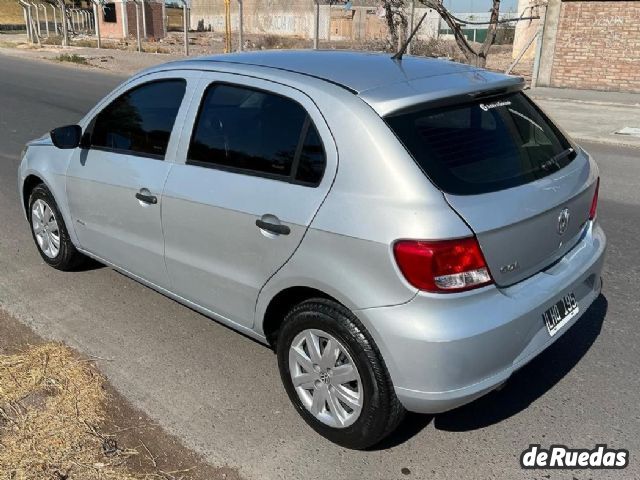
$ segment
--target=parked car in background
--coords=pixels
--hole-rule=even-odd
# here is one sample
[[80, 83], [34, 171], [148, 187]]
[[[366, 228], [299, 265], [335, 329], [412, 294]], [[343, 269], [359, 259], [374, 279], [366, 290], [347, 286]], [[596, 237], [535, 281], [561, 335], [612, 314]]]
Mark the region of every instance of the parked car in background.
[[173, 62], [138, 73], [102, 100], [76, 125], [58, 128], [28, 145], [19, 170], [20, 196], [39, 252], [46, 263], [61, 270], [73, 270], [89, 256], [275, 349], [283, 384], [295, 408], [309, 425], [332, 441], [350, 448], [369, 448], [395, 429], [406, 411], [432, 413], [454, 409], [498, 387], [573, 325], [599, 294], [606, 239], [596, 217], [599, 179], [595, 160], [563, 134], [523, 92], [523, 80], [443, 60], [408, 57], [396, 61], [383, 54], [284, 51], [233, 54]]

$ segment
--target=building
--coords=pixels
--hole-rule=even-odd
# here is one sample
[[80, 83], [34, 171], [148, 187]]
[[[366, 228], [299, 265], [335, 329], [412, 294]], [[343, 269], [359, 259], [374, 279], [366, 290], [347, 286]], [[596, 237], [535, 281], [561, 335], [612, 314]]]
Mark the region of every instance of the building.
[[[102, 38], [123, 39], [137, 36], [137, 20], [136, 5], [133, 1], [121, 0], [115, 0], [111, 2], [105, 2], [98, 11], [98, 19]], [[166, 31], [164, 19], [165, 15], [165, 5], [163, 0], [145, 0], [140, 6], [140, 23], [142, 30], [140, 33], [142, 38], [146, 38], [152, 40], [156, 40], [166, 36]]]
[[[454, 12], [455, 17], [466, 22], [470, 22], [463, 26], [462, 31], [468, 41], [481, 43], [485, 41], [488, 31], [488, 27], [491, 16], [490, 12], [480, 12], [462, 13]], [[501, 23], [498, 28], [495, 42], [499, 44], [507, 43], [511, 43], [515, 22], [513, 23]], [[440, 35], [452, 40], [454, 39], [452, 31], [444, 20], [440, 20]], [[500, 12], [500, 18], [504, 20], [511, 18], [517, 18], [520, 16], [514, 12]]]
[[[640, 93], [640, 1], [548, 0], [544, 21], [538, 66], [536, 85], [542, 86]], [[528, 29], [517, 29], [514, 50], [521, 49], [525, 41], [538, 29], [534, 24]], [[521, 0], [521, 6], [529, 0]]]
[[[541, 20], [535, 19], [530, 19], [517, 22], [515, 25], [515, 31], [512, 54], [514, 59], [522, 54], [522, 59], [527, 60], [533, 60], [536, 52], [536, 46], [535, 37], [538, 32]], [[519, 0], [517, 17], [540, 17], [544, 15], [544, 6], [540, 0]]]
[[[307, 38], [313, 38], [315, 6], [314, 0], [243, 0], [243, 32], [250, 34], [261, 34]], [[388, 32], [384, 10], [380, 6], [380, 0], [355, 0], [344, 3], [335, 2], [330, 6], [328, 1], [321, 0], [320, 13], [319, 38], [323, 40], [344, 40], [361, 41], [386, 38]], [[190, 26], [191, 30], [203, 30], [221, 32], [225, 30], [225, 14], [223, 1], [203, 0], [191, 0]], [[418, 38], [436, 37], [438, 32], [438, 15], [432, 10], [418, 32]], [[231, 22], [233, 31], [238, 31], [239, 5], [238, 0], [231, 0]], [[416, 23], [426, 8], [416, 8], [415, 16]]]

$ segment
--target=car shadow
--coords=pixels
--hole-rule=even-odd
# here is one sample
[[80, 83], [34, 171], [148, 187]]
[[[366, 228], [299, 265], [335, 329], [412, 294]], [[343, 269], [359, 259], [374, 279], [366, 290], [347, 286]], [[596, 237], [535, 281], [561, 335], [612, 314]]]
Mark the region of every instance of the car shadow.
[[375, 451], [393, 448], [407, 441], [419, 433], [433, 421], [434, 427], [440, 430], [455, 432], [468, 431], [486, 427], [497, 423], [521, 412], [550, 389], [570, 372], [591, 347], [600, 333], [608, 308], [607, 300], [601, 293], [580, 320], [550, 347], [512, 376], [500, 390], [492, 392], [468, 404], [451, 411], [436, 415], [424, 415], [409, 413], [395, 432], [381, 442], [369, 449]]
[[456, 432], [473, 430], [490, 426], [508, 418], [524, 410], [567, 375], [591, 347], [600, 333], [608, 307], [607, 299], [600, 294], [581, 319], [550, 347], [516, 373], [512, 375], [502, 389], [490, 393], [468, 404], [451, 411], [437, 415], [434, 420], [434, 427], [440, 430]]
[[427, 415], [408, 412], [406, 416], [394, 432], [377, 444], [367, 449], [369, 451], [378, 451], [393, 448], [404, 443], [422, 431], [431, 422], [434, 417], [433, 415]]
[[105, 265], [92, 258], [87, 257], [80, 265], [73, 269], [74, 272], [87, 272], [100, 269], [105, 267]]

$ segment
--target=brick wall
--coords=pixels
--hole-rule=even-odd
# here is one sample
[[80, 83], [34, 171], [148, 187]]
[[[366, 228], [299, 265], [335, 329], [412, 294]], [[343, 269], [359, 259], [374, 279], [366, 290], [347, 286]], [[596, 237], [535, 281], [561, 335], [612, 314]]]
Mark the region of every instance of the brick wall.
[[640, 1], [562, 1], [551, 74], [551, 86], [612, 91], [640, 92]]
[[[147, 37], [150, 39], [159, 39], [164, 37], [164, 24], [162, 4], [157, 2], [144, 2], [147, 33]], [[137, 32], [136, 5], [132, 2], [127, 2], [126, 6], [127, 10], [128, 24], [128, 31], [130, 36], [136, 38]], [[140, 5], [140, 24], [142, 28], [142, 5]], [[144, 29], [141, 31], [141, 35]]]
[[118, 2], [115, 5], [116, 22], [108, 22], [104, 21], [104, 16], [100, 8], [98, 11], [100, 25], [101, 37], [106, 38], [119, 39], [123, 37], [123, 28], [122, 21], [123, 23], [122, 12], [122, 4]]
[[[162, 3], [157, 1], [144, 1], [147, 27], [147, 35], [149, 39], [159, 39], [164, 37], [164, 30], [163, 7]], [[123, 30], [123, 18], [122, 1], [119, 0], [115, 2], [116, 22], [105, 22], [103, 13], [99, 11], [100, 27], [102, 38], [122, 39], [124, 35]], [[134, 38], [136, 37], [136, 11], [135, 4], [128, 0], [125, 4], [128, 35]]]

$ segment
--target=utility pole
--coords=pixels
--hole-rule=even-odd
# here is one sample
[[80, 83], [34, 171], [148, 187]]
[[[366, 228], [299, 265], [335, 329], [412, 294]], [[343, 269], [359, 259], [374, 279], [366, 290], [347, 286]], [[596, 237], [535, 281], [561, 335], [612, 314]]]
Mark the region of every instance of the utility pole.
[[225, 12], [225, 42], [224, 53], [231, 53], [231, 27], [230, 4], [230, 0], [224, 0]]
[[188, 26], [189, 20], [188, 22], [189, 10], [188, 5], [186, 0], [182, 0], [183, 6], [183, 19], [184, 41], [184, 52], [185, 56], [189, 56], [189, 45], [188, 30]]
[[314, 34], [313, 49], [317, 50], [319, 47], [319, 25], [320, 7], [319, 0], [314, 0], [315, 2], [314, 28]]
[[93, 5], [95, 29], [97, 37], [97, 48], [101, 48], [101, 43], [100, 20], [100, 16], [101, 6], [98, 0], [92, 0]]
[[238, 11], [239, 25], [239, 30], [238, 51], [242, 51], [243, 49], [243, 1], [241, 0], [236, 0], [238, 1], [238, 5], [239, 13]]

